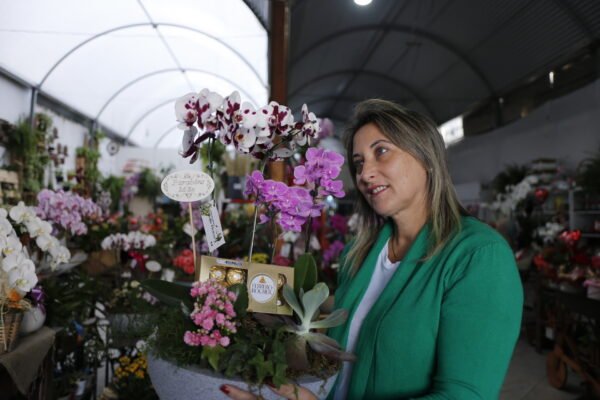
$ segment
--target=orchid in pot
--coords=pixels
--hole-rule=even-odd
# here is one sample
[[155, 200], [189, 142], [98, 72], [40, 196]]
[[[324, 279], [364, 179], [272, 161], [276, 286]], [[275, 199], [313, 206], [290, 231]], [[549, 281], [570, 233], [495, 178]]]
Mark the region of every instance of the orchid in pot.
[[[295, 311], [291, 317], [248, 312], [248, 291], [245, 283], [229, 285], [211, 279], [188, 286], [157, 280], [145, 280], [142, 285], [164, 304], [174, 307], [181, 312], [167, 312], [158, 319], [156, 332], [150, 340], [149, 371], [158, 395], [192, 399], [197, 391], [189, 387], [190, 381], [202, 384], [202, 393], [211, 398], [220, 398], [219, 386], [224, 383], [239, 385], [246, 382], [251, 390], [267, 382], [278, 386], [292, 380], [307, 385], [302, 376], [314, 375], [312, 390], [319, 395], [327, 395], [326, 384], [331, 388], [334, 379], [328, 379], [341, 367], [341, 361], [353, 360], [353, 355], [345, 352], [336, 342], [325, 335], [323, 330], [343, 323], [347, 317], [347, 311], [339, 310], [324, 318], [320, 318], [320, 307], [330, 295], [327, 285], [317, 282], [317, 266], [306, 241], [305, 253], [293, 260], [294, 274], [293, 286], [281, 283], [282, 299]], [[191, 157], [192, 163], [198, 158], [201, 146], [208, 146], [209, 154], [215, 140], [234, 147], [239, 153], [250, 154], [259, 160], [259, 167], [247, 177], [245, 195], [252, 199], [255, 206], [247, 259], [253, 260], [253, 245], [258, 223], [269, 227], [271, 264], [282, 259], [277, 252], [277, 240], [287, 232], [310, 235], [311, 220], [321, 214], [326, 196], [344, 197], [342, 182], [337, 179], [345, 158], [332, 151], [310, 147], [310, 141], [318, 135], [319, 127], [316, 117], [303, 106], [301, 121], [295, 121], [289, 108], [274, 102], [258, 109], [247, 103], [241, 103], [237, 92], [225, 98], [206, 89], [197, 94], [188, 94], [175, 103], [176, 117], [184, 130], [182, 157]], [[305, 153], [305, 162], [293, 168], [294, 186], [264, 176], [267, 161], [287, 158], [300, 151]], [[169, 391], [179, 386], [186, 387], [185, 392], [175, 394]]]
[[69, 261], [70, 255], [69, 250], [60, 245], [57, 239], [52, 234], [52, 225], [37, 216], [34, 208], [25, 206], [22, 201], [8, 211], [0, 208], [0, 331], [0, 353], [8, 351], [11, 343], [15, 343], [11, 339], [13, 330], [17, 331], [23, 311], [31, 309], [31, 303], [24, 297], [39, 283], [35, 265], [44, 259], [48, 259], [48, 264], [55, 269], [59, 264]]

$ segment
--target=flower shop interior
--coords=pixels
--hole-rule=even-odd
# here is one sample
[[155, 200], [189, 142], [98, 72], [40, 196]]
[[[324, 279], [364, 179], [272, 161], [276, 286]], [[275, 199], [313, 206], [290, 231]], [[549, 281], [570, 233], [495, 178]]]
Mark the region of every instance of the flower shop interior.
[[[369, 98], [389, 99], [428, 116], [437, 126], [446, 144], [449, 172], [464, 209], [500, 232], [513, 249], [525, 296], [521, 332], [499, 397], [504, 400], [563, 400], [600, 398], [600, 1], [594, 0], [371, 0], [93, 0], [25, 0], [0, 2], [0, 399], [177, 399], [226, 398], [190, 385], [215, 374], [214, 390], [222, 377], [239, 377], [260, 393], [264, 381], [278, 384], [307, 372], [317, 376], [321, 391], [347, 354], [327, 341], [325, 329], [339, 323], [341, 314], [326, 308], [328, 294], [335, 292], [341, 253], [360, 223], [353, 211], [358, 196], [345, 160], [344, 131], [356, 103]], [[338, 359], [290, 352], [285, 338], [296, 334], [314, 350], [326, 348]]]

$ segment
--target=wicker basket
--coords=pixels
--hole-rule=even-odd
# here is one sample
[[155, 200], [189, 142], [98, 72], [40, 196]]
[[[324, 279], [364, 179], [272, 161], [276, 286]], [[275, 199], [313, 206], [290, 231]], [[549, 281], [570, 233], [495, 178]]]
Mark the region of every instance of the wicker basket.
[[0, 316], [0, 355], [1, 355], [10, 351], [16, 346], [20, 325], [23, 317], [23, 312], [12, 312], [10, 311]]

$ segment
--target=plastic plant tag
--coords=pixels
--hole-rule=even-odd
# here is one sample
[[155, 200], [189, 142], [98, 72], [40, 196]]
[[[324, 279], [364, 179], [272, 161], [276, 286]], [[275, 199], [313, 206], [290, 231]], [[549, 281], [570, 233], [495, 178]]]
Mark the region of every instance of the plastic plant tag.
[[192, 202], [204, 200], [211, 194], [215, 186], [214, 182], [210, 176], [204, 172], [192, 170], [180, 170], [167, 175], [163, 180], [161, 184], [161, 189], [164, 194], [171, 199], [180, 202]]
[[283, 287], [286, 283], [294, 287], [294, 268], [267, 264], [253, 263], [207, 256], [200, 256], [200, 269], [196, 276], [196, 280], [203, 282], [209, 279], [215, 279], [226, 287], [236, 284], [245, 284], [248, 292], [248, 312], [255, 312], [285, 315], [292, 315], [293, 311], [285, 301], [282, 293]]
[[225, 243], [224, 236], [221, 225], [218, 211], [213, 202], [212, 201], [201, 206], [201, 216], [210, 253]]

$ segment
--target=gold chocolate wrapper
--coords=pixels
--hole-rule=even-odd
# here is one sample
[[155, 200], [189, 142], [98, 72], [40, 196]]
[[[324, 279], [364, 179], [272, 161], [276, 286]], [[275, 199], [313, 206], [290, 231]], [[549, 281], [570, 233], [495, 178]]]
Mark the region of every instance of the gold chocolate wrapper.
[[210, 269], [209, 275], [210, 279], [213, 279], [219, 282], [224, 282], [226, 279], [226, 272], [225, 268], [218, 266], [212, 266]]
[[228, 286], [230, 286], [236, 284], [245, 283], [246, 279], [245, 278], [245, 274], [243, 270], [236, 268], [228, 268], [227, 275], [227, 282]]

